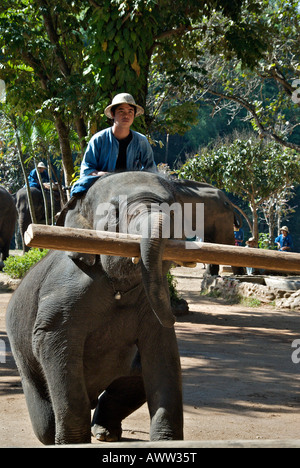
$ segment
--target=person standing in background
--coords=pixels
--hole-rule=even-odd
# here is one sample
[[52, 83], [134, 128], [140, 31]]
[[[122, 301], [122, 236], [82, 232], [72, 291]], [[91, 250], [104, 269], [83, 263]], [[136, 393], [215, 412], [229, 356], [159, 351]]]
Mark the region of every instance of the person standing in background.
[[283, 226], [280, 230], [280, 234], [275, 240], [276, 245], [277, 243], [278, 249], [279, 251], [283, 251], [290, 252], [293, 250], [293, 242], [292, 237], [289, 232], [289, 230], [287, 226]]

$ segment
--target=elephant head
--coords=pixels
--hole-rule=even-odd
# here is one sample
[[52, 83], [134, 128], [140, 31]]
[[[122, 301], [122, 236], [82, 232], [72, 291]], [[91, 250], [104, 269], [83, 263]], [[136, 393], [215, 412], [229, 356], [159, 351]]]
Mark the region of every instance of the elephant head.
[[[101, 266], [109, 278], [130, 283], [143, 282], [146, 294], [153, 311], [163, 326], [172, 327], [175, 321], [171, 308], [166, 274], [170, 266], [170, 262], [162, 261], [167, 232], [169, 237], [173, 237], [172, 217], [162, 211], [159, 207], [163, 204], [174, 204], [174, 197], [171, 183], [156, 174], [137, 172], [126, 172], [106, 176], [97, 181], [89, 190], [84, 199], [79, 201], [74, 209], [68, 212], [65, 222], [66, 226], [127, 233], [132, 234], [138, 234], [142, 236], [140, 247], [140, 261], [133, 263], [131, 258], [100, 255]], [[96, 256], [76, 254], [71, 253], [71, 256], [91, 265], [97, 262]]]

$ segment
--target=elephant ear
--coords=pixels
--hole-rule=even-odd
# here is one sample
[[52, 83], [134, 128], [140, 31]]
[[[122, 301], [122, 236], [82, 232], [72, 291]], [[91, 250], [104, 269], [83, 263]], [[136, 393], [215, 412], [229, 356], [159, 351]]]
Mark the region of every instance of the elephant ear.
[[70, 210], [74, 210], [77, 204], [78, 199], [76, 197], [72, 197], [63, 207], [60, 212], [61, 213], [58, 213], [56, 221], [56, 226], [64, 226], [65, 224], [67, 214]]
[[[72, 227], [82, 229], [92, 229], [91, 225], [88, 221], [87, 217], [83, 215], [82, 203], [85, 197], [82, 198], [72, 197], [66, 205], [64, 206], [56, 224], [61, 226]], [[75, 252], [66, 252], [69, 257], [76, 261], [83, 262], [86, 266], [91, 266], [95, 265], [96, 261], [96, 254], [91, 254]]]

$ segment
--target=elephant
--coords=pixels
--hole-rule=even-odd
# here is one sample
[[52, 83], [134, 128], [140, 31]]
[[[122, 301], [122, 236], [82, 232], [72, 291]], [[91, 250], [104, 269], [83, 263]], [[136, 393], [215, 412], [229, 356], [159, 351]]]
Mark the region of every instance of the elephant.
[[[12, 351], [21, 376], [24, 394], [35, 434], [43, 444], [63, 444], [90, 443], [91, 434], [99, 440], [116, 441], [121, 440], [123, 420], [147, 401], [150, 420], [149, 440], [183, 440], [183, 413], [181, 368], [166, 275], [172, 263], [162, 258], [165, 243], [179, 231], [174, 216], [161, 208], [175, 204], [182, 207], [186, 200], [194, 207], [200, 199], [188, 183], [171, 181], [155, 173], [139, 172], [111, 173], [100, 178], [83, 197], [70, 204], [63, 224], [68, 227], [140, 234], [140, 257], [135, 259], [108, 255], [58, 251], [51, 251], [29, 271], [13, 295], [7, 308], [6, 327]], [[234, 216], [231, 211], [231, 229]], [[186, 233], [182, 230], [183, 240]]]
[[4, 187], [0, 187], [0, 269], [4, 268], [3, 267], [3, 263], [9, 255], [9, 251], [10, 245], [14, 235], [17, 215], [15, 204], [13, 197]]
[[[242, 221], [239, 215], [235, 210], [233, 205], [225, 194], [220, 190], [213, 186], [206, 183], [198, 182], [191, 180], [184, 180], [180, 179], [174, 181], [177, 193], [180, 198], [181, 203], [189, 203], [193, 200], [197, 199], [198, 203], [204, 203], [204, 242], [230, 245], [234, 245], [234, 236], [233, 225], [242, 226]], [[213, 275], [217, 275], [219, 271], [219, 264], [207, 265], [207, 273]], [[232, 267], [234, 273], [238, 275], [242, 268], [236, 267]]]
[[[16, 192], [15, 196], [17, 212], [18, 212], [18, 219], [20, 231], [23, 247], [23, 252], [26, 252], [30, 249], [26, 245], [24, 241], [24, 234], [28, 227], [31, 222], [32, 222], [30, 212], [29, 205], [26, 188], [24, 187]], [[45, 212], [43, 196], [41, 190], [35, 187], [30, 187], [31, 194], [37, 223], [41, 224], [45, 223]], [[60, 211], [60, 201], [55, 198], [55, 211], [56, 213]], [[50, 214], [50, 195], [47, 190], [46, 193], [48, 204], [48, 211]]]

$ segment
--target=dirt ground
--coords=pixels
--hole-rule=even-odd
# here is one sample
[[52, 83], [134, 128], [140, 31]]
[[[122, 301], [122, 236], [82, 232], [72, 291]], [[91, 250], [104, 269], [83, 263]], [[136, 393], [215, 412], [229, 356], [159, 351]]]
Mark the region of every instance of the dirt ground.
[[[228, 305], [222, 300], [200, 296], [200, 284], [204, 271], [200, 263], [196, 269], [178, 268], [174, 270], [178, 281], [177, 288], [189, 304], [190, 313], [177, 318], [176, 330], [181, 358], [183, 381], [185, 441], [278, 439], [279, 440], [300, 439], [300, 391], [299, 378], [300, 364], [292, 363], [292, 342], [296, 339], [300, 339], [300, 312], [277, 310], [270, 306], [254, 308], [246, 307], [242, 305]], [[32, 430], [18, 374], [10, 350], [5, 330], [5, 312], [11, 293], [2, 287], [0, 274], [0, 447], [37, 447], [41, 445]], [[149, 417], [146, 404], [123, 422], [123, 441], [138, 441], [149, 440]], [[102, 444], [93, 439], [93, 443]]]

